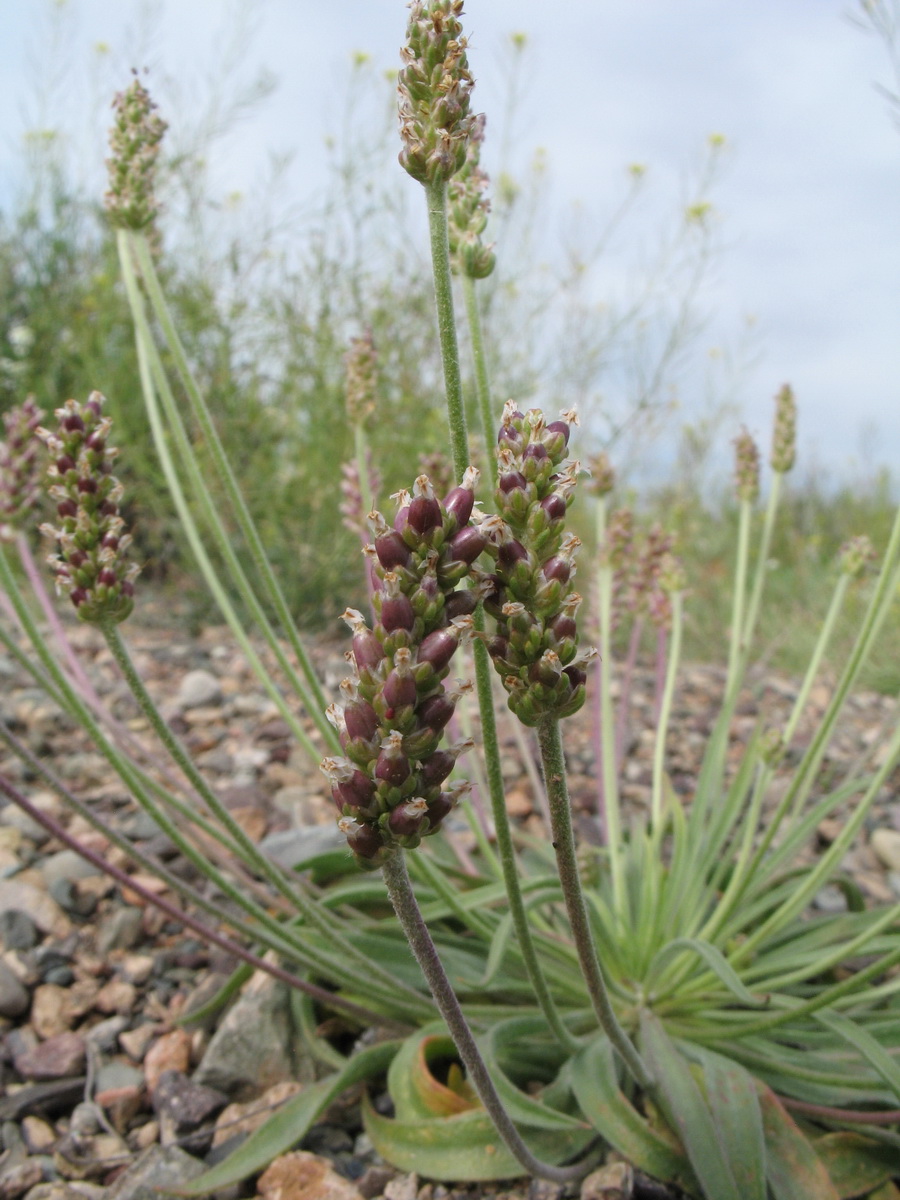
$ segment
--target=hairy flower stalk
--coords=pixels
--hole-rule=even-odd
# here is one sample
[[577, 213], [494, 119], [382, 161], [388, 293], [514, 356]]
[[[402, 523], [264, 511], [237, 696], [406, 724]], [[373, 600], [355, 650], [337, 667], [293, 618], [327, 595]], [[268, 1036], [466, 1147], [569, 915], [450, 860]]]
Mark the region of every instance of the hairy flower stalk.
[[351, 662], [356, 671], [341, 684], [342, 702], [329, 707], [328, 716], [337, 729], [346, 757], [328, 757], [321, 763], [340, 816], [339, 823], [358, 862], [369, 868], [379, 867], [394, 850], [417, 847], [421, 838], [436, 831], [466, 789], [466, 784], [445, 785], [458, 757], [471, 743], [465, 742], [443, 749], [442, 732], [453, 714], [460, 690], [448, 691], [443, 685], [459, 642], [470, 634], [476, 592], [458, 587], [485, 546], [486, 536], [470, 522], [478, 473], [471, 467], [460, 485], [439, 501], [427, 476], [418, 476], [412, 493], [398, 492], [399, 511], [392, 527], [378, 511], [369, 515], [375, 541], [370, 550], [377, 586], [372, 598], [376, 621], [371, 629], [359, 611], [348, 609], [343, 616], [353, 631]]
[[580, 467], [577, 462], [564, 463], [574, 412], [548, 425], [539, 409], [523, 415], [510, 400], [505, 407], [498, 442], [499, 482], [494, 496], [498, 515], [486, 518], [480, 527], [489, 536], [488, 551], [495, 560], [493, 573], [484, 577], [486, 610], [497, 620], [497, 632], [487, 648], [508, 694], [509, 707], [524, 724], [535, 727], [544, 719], [569, 716], [583, 705], [585, 697], [585, 665], [596, 652], [578, 653], [575, 615], [582, 599], [573, 589], [574, 555], [580, 540], [565, 531], [565, 517]]
[[158, 209], [154, 190], [159, 148], [167, 125], [155, 112], [156, 107], [140, 80], [136, 78], [125, 91], [117, 94], [113, 104], [115, 116], [109, 139], [111, 155], [107, 162], [109, 174], [109, 188], [105, 197], [107, 212], [114, 225], [137, 232], [144, 231], [153, 225]]
[[123, 488], [111, 471], [118, 452], [107, 444], [112, 422], [101, 414], [105, 398], [96, 390], [83, 405], [72, 399], [55, 412], [59, 422], [57, 431], [37, 430], [54, 460], [48, 470], [51, 497], [57, 501], [58, 528], [45, 523], [40, 530], [56, 539], [60, 551], [50, 559], [59, 589], [67, 593], [80, 619], [92, 623], [123, 621], [133, 609], [134, 579], [140, 569], [126, 560], [131, 538], [118, 511]]
[[43, 415], [32, 395], [21, 404], [2, 415], [7, 439], [0, 444], [0, 536], [9, 537], [36, 505], [41, 492], [42, 483], [41, 444], [35, 435]]

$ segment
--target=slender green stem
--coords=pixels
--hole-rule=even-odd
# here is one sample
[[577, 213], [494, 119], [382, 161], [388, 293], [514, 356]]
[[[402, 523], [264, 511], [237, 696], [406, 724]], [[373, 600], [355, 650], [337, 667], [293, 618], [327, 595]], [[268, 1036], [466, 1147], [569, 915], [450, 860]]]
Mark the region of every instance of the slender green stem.
[[597, 1019], [635, 1081], [643, 1088], [651, 1088], [651, 1078], [638, 1052], [620, 1024], [612, 1006], [595, 945], [579, 875], [566, 778], [566, 770], [558, 719], [545, 718], [538, 728], [544, 774], [550, 805], [553, 842], [566, 907], [580, 964]]
[[354, 438], [355, 458], [359, 484], [359, 488], [363, 511], [362, 516], [364, 517], [374, 509], [374, 499], [370, 483], [370, 479], [367, 438], [363, 424], [359, 421], [354, 428]]
[[659, 847], [661, 841], [663, 824], [663, 782], [666, 738], [674, 693], [680, 656], [682, 637], [682, 611], [683, 597], [681, 592], [675, 592], [672, 596], [672, 635], [654, 750], [652, 782], [652, 801], [651, 812], [655, 847]]
[[447, 225], [447, 186], [445, 181], [436, 181], [425, 185], [438, 328], [445, 387], [453, 465], [457, 481], [461, 480], [469, 461], [469, 453], [453, 297]]
[[599, 625], [600, 717], [602, 788], [606, 834], [613, 890], [614, 908], [620, 920], [625, 922], [628, 912], [628, 902], [625, 885], [622, 855], [622, 830], [615, 741], [615, 725], [612, 698], [612, 640], [611, 636], [613, 569], [606, 559], [606, 498], [601, 496], [597, 502], [596, 525], [596, 538], [599, 561], [597, 573], [597, 588]]
[[747, 609], [745, 623], [739, 630], [742, 657], [746, 658], [749, 654], [758, 616], [763, 589], [768, 572], [768, 564], [775, 519], [779, 503], [784, 476], [782, 472], [775, 471], [771, 482], [750, 601]]
[[752, 503], [744, 498], [740, 504], [737, 552], [730, 635], [726, 696], [731, 696], [737, 689], [738, 670], [744, 638], [744, 609], [749, 548], [749, 537], [752, 514]]
[[476, 1043], [474, 1036], [446, 973], [428, 929], [422, 917], [409, 877], [403, 852], [399, 851], [389, 857], [382, 869], [387, 890], [399, 921], [459, 1053], [469, 1078], [504, 1143], [520, 1165], [530, 1174], [556, 1182], [567, 1182], [582, 1177], [588, 1168], [586, 1164], [563, 1168], [553, 1166], [535, 1158], [518, 1133], [501, 1100]]
[[[509, 818], [506, 808], [491, 684], [491, 666], [486, 646], [481, 638], [477, 638], [474, 645], [477, 690], [482, 718], [482, 736], [497, 847], [514, 928], [525, 966], [537, 1000], [554, 1035], [561, 1044], [571, 1050], [579, 1049], [579, 1044], [563, 1023], [549, 989], [535, 948], [526, 908], [523, 900]], [[475, 621], [477, 629], [483, 628], [483, 612], [480, 605]]]
[[498, 471], [496, 459], [493, 453], [495, 434], [496, 420], [492, 411], [490, 388], [482, 323], [478, 303], [476, 284], [474, 279], [467, 275], [462, 276], [462, 285], [473, 356], [477, 404], [484, 438], [485, 450], [491, 478], [492, 489], [497, 487]]
[[[122, 234], [119, 244], [121, 266], [135, 324], [140, 376], [148, 417], [159, 457], [181, 526], [208, 587], [252, 668], [301, 745], [314, 762], [320, 755], [303, 726], [289, 707], [255, 650], [213, 565], [192, 515], [170, 452], [157, 397], [157, 385], [171, 415], [178, 411], [150, 330], [130, 255], [128, 242]], [[260, 610], [223, 530], [219, 529], [218, 544], [230, 566], [234, 582], [241, 588], [241, 594], [256, 615]], [[332, 750], [339, 750], [339, 744], [321, 711], [314, 707], [307, 708]], [[217, 522], [212, 501], [205, 489], [199, 489], [198, 494], [205, 513], [215, 529]], [[186, 437], [183, 426], [176, 422], [172, 429], [177, 442], [184, 445]], [[188, 446], [185, 461], [195, 474], [199, 473]], [[282, 655], [281, 666], [290, 674], [290, 665]], [[276, 639], [275, 652], [281, 654]]]
[[818, 637], [814, 651], [784, 731], [783, 739], [786, 746], [792, 739], [803, 712], [842, 607], [850, 581], [850, 576], [842, 571], [831, 599], [830, 605]]
[[[274, 607], [306, 680], [306, 688], [297, 687], [314, 721], [326, 706], [326, 699], [309, 657], [296, 629], [296, 624], [274, 572], [221, 442], [207, 406], [190, 368], [186, 354], [164, 296], [156, 271], [152, 253], [144, 235], [121, 234], [120, 249], [123, 241], [133, 246], [147, 292], [198, 422], [251, 553], [255, 567]], [[269, 643], [278, 646], [274, 635]]]

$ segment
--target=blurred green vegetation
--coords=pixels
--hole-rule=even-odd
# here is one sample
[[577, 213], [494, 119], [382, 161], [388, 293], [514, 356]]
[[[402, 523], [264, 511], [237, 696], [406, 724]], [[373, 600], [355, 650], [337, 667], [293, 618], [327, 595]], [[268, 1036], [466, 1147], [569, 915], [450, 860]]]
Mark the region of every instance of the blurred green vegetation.
[[[177, 324], [299, 623], [307, 627], [327, 625], [349, 604], [362, 604], [359, 542], [340, 521], [340, 465], [354, 455], [344, 407], [344, 356], [350, 338], [370, 327], [379, 353], [379, 406], [367, 434], [382, 481], [380, 503], [418, 474], [420, 455], [447, 449], [421, 197], [394, 164], [393, 85], [359, 57], [348, 75], [346, 105], [324, 193], [300, 214], [257, 196], [243, 197], [234, 215], [208, 200], [203, 181], [210, 141], [180, 113], [163, 112], [173, 126], [183, 126], [166, 163], [160, 265]], [[499, 268], [482, 290], [497, 411], [507, 396], [553, 409], [578, 404], [585, 424], [579, 454], [604, 444], [626, 469], [645, 440], [663, 426], [670, 441], [678, 419], [670, 404], [685, 360], [702, 353], [702, 293], [718, 244], [710, 201], [724, 150], [721, 138], [712, 138], [658, 241], [659, 253], [635, 273], [632, 291], [599, 299], [594, 271], [625, 232], [647, 172], [632, 166], [597, 231], [589, 223], [550, 265], [539, 252], [547, 222], [545, 165], [539, 156], [516, 178], [501, 163], [496, 178], [492, 234], [498, 242]], [[107, 396], [122, 452], [119, 472], [127, 488], [127, 510], [147, 578], [193, 596], [199, 620], [206, 613], [160, 473], [140, 398], [132, 329], [100, 197], [79, 191], [52, 135], [25, 155], [23, 187], [0, 215], [0, 410], [33, 393], [45, 410], [97, 388]], [[892, 509], [890, 480], [883, 474], [863, 487], [826, 487], [812, 477], [789, 488], [779, 518], [757, 648], [773, 666], [796, 674], [805, 666], [835, 578], [834, 557], [847, 537], [865, 531], [883, 548]], [[686, 654], [701, 661], [725, 655], [737, 513], [727, 491], [708, 484], [722, 464], [709, 461], [732, 399], [727, 380], [713, 381], [708, 416], [682, 434], [691, 451], [675, 462], [665, 485], [627, 501], [649, 522], [658, 519], [676, 535], [690, 582]], [[900, 623], [896, 621], [868, 683], [888, 691], [900, 688]], [[831, 661], [839, 663], [861, 605], [865, 583], [853, 593]], [[585, 539], [581, 574], [589, 577], [591, 505], [583, 498], [572, 516]], [[511, 45], [511, 95], [524, 65], [523, 46]], [[277, 169], [260, 191], [277, 196]]]

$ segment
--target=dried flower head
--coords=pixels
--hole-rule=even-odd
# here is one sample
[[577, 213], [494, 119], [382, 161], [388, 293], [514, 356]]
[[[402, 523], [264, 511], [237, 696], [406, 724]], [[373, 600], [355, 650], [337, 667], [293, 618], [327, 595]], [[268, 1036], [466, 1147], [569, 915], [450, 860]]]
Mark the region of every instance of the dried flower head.
[[791, 387], [785, 384], [775, 397], [776, 407], [770, 463], [773, 470], [782, 474], [790, 471], [794, 464], [796, 451], [796, 423], [797, 415], [796, 402]]
[[755, 441], [747, 430], [743, 429], [733, 443], [735, 447], [735, 487], [738, 501], [754, 503], [759, 496], [759, 451]]
[[345, 398], [347, 414], [351, 425], [364, 425], [368, 418], [374, 414], [376, 405], [377, 377], [378, 358], [371, 330], [367, 330], [362, 336], [351, 339], [350, 346], [345, 358]]
[[155, 113], [155, 105], [139, 79], [135, 78], [125, 91], [117, 94], [113, 103], [115, 118], [108, 138], [112, 155], [107, 161], [109, 188], [105, 197], [106, 208], [112, 222], [117, 226], [139, 232], [153, 224], [158, 208], [154, 190], [157, 161], [161, 141], [168, 125]]
[[443, 687], [455, 650], [471, 631], [476, 591], [457, 588], [486, 544], [486, 535], [470, 523], [478, 473], [469, 467], [462, 483], [440, 500], [427, 476], [419, 475], [411, 492], [397, 493], [398, 514], [391, 526], [379, 512], [371, 513], [375, 622], [370, 626], [359, 611], [348, 609], [343, 615], [353, 632], [351, 660], [356, 674], [341, 684], [342, 702], [329, 708], [329, 718], [338, 730], [346, 758], [327, 758], [322, 765], [340, 815], [339, 823], [358, 862], [365, 867], [376, 868], [397, 848], [414, 848], [423, 837], [436, 832], [465, 789], [462, 785], [447, 788], [446, 781], [468, 741], [442, 748], [443, 733], [462, 691]]
[[575, 615], [582, 599], [572, 588], [575, 555], [580, 539], [565, 532], [565, 519], [580, 468], [577, 462], [564, 462], [575, 412], [564, 412], [559, 420], [548, 423], [537, 408], [523, 415], [510, 400], [505, 407], [498, 439], [498, 485], [495, 492], [496, 515], [484, 519], [480, 528], [490, 537], [488, 549], [495, 561], [492, 574], [484, 577], [486, 610], [497, 620], [497, 633], [487, 646], [509, 696], [508, 705], [524, 724], [534, 726], [546, 718], [560, 718], [576, 712], [585, 701], [585, 663], [594, 652], [578, 654]]
[[612, 491], [615, 485], [615, 472], [608, 455], [605, 451], [600, 451], [590, 459], [588, 463], [591, 475], [588, 487], [591, 492], [600, 497], [607, 495]]
[[843, 572], [851, 577], [860, 577], [870, 565], [878, 559], [873, 545], [869, 537], [863, 534], [854, 536], [847, 540], [840, 549], [839, 556], [840, 567]]
[[492, 244], [485, 244], [482, 239], [490, 210], [490, 202], [486, 194], [490, 181], [480, 165], [480, 152], [484, 137], [485, 118], [482, 113], [473, 120], [465, 162], [460, 170], [451, 180], [448, 187], [449, 213], [448, 228], [451, 263], [455, 272], [473, 279], [484, 279], [492, 273], [496, 259]]
[[134, 580], [139, 568], [126, 560], [131, 539], [118, 512], [123, 489], [111, 470], [118, 451], [107, 444], [112, 422], [101, 414], [105, 398], [95, 390], [84, 405], [70, 399], [55, 414], [59, 422], [57, 432], [37, 429], [54, 459], [48, 469], [50, 495], [57, 503], [58, 527], [43, 525], [41, 531], [56, 539], [60, 551], [49, 558], [59, 589], [67, 592], [81, 619], [93, 623], [124, 620], [133, 609]]
[[0, 536], [8, 536], [34, 508], [41, 493], [41, 468], [42, 446], [36, 435], [43, 413], [38, 409], [34, 396], [28, 396], [23, 404], [9, 410], [3, 417], [7, 439], [0, 444]]
[[473, 85], [466, 56], [467, 42], [459, 19], [463, 11], [463, 0], [413, 0], [410, 6], [406, 45], [400, 50], [404, 66], [398, 77], [398, 103], [402, 149], [399, 162], [410, 175], [424, 184], [449, 180], [464, 164], [473, 118], [469, 115], [470, 96]]

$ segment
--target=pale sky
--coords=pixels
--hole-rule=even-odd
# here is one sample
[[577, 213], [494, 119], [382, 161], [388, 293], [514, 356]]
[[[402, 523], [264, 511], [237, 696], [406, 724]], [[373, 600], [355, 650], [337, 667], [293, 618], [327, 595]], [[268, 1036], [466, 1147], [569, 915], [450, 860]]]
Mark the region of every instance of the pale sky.
[[[751, 320], [757, 361], [739, 381], [738, 398], [750, 429], [767, 443], [772, 396], [783, 381], [792, 381], [801, 407], [801, 448], [824, 467], [857, 476], [885, 462], [900, 474], [900, 133], [875, 85], [893, 83], [885, 47], [852, 25], [853, 0], [756, 0], [724, 5], [720, 0], [567, 0], [466, 0], [476, 109], [494, 113], [503, 94], [502, 69], [511, 32], [528, 34], [527, 86], [513, 159], [521, 166], [539, 146], [546, 150], [556, 224], [578, 203], [582, 222], [600, 221], [615, 203], [627, 163], [640, 162], [648, 167], [647, 236], [653, 233], [653, 205], [669, 206], [712, 132], [727, 137], [727, 164], [712, 198], [724, 248], [704, 304], [715, 314], [706, 341], [734, 338]], [[378, 67], [395, 68], [407, 17], [403, 0], [259, 0], [258, 4], [203, 0], [0, 0], [0, 203], [15, 189], [23, 133], [62, 111], [86, 142], [85, 179], [102, 166], [106, 95], [138, 52], [154, 71], [179, 78], [186, 96], [216, 69], [230, 13], [243, 9], [255, 31], [242, 70], [245, 79], [263, 65], [277, 75], [280, 87], [258, 112], [218, 144], [210, 178], [224, 192], [249, 190], [272, 152], [295, 151], [291, 183], [302, 198], [321, 184], [325, 158], [323, 139], [340, 121], [337, 112], [353, 52], [366, 51]], [[61, 62], [69, 68], [53, 75], [45, 47], [49, 10], [63, 8]], [[682, 391], [683, 412], [691, 417], [691, 380]], [[141, 21], [156, 32], [149, 41], [140, 34]]]

